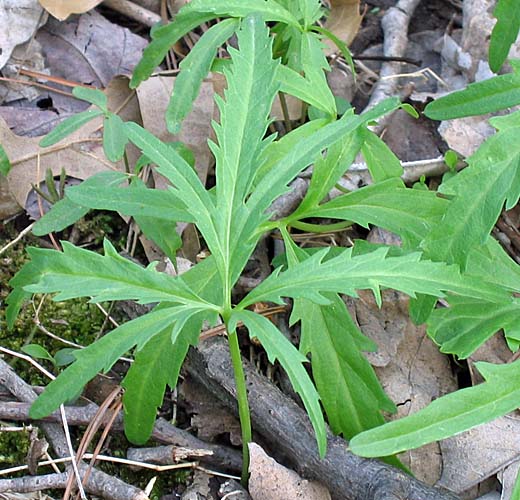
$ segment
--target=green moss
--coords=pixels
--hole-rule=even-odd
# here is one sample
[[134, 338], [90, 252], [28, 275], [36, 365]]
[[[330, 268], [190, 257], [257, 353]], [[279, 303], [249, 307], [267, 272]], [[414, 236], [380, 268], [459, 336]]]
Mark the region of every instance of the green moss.
[[2, 468], [6, 468], [18, 465], [24, 464], [27, 453], [29, 449], [30, 442], [29, 437], [29, 431], [26, 430], [18, 432], [0, 432], [0, 463]]

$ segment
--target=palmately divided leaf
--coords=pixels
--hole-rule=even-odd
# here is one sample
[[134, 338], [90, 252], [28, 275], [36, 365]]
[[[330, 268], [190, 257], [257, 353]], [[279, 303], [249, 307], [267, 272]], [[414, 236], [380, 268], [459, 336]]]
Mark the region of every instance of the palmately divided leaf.
[[[88, 206], [82, 206], [75, 203], [67, 197], [67, 192], [72, 188], [67, 188], [65, 198], [55, 203], [47, 213], [34, 224], [33, 231], [34, 235], [44, 235], [51, 232], [60, 231], [74, 223], [82, 217], [87, 214], [90, 209]], [[81, 189], [92, 188], [96, 190], [112, 185], [119, 185], [127, 179], [127, 175], [122, 172], [109, 170], [92, 175], [82, 182]]]
[[232, 318], [232, 327], [240, 320], [248, 329], [250, 337], [258, 339], [266, 351], [270, 362], [273, 363], [278, 360], [288, 376], [294, 389], [301, 397], [314, 429], [321, 458], [325, 455], [327, 441], [325, 424], [319, 402], [319, 396], [309, 376], [302, 363], [308, 362], [307, 358], [297, 350], [269, 319], [247, 310], [234, 312]]
[[427, 235], [429, 231], [439, 223], [449, 205], [448, 201], [439, 197], [433, 192], [406, 188], [403, 182], [398, 178], [394, 178], [371, 185], [350, 193], [339, 196], [328, 202], [305, 213], [306, 217], [315, 217], [350, 220], [368, 228], [369, 224], [387, 229], [402, 237], [405, 248], [415, 248]]
[[380, 103], [370, 110], [362, 115], [345, 114], [340, 119], [317, 130], [311, 137], [300, 140], [273, 165], [268, 176], [263, 177], [258, 183], [246, 204], [253, 214], [263, 213], [275, 199], [288, 191], [287, 185], [304, 169], [314, 161], [320, 152], [353, 132], [359, 127], [399, 107], [399, 99], [390, 98]]
[[238, 25], [238, 19], [229, 19], [219, 22], [204, 33], [180, 64], [180, 72], [175, 81], [174, 89], [165, 115], [167, 127], [172, 134], [176, 134], [180, 132], [182, 122], [192, 108], [193, 103], [199, 92], [202, 81], [207, 75], [209, 71], [217, 50], [235, 31]]
[[203, 320], [203, 314], [194, 309], [187, 312], [190, 316], [183, 326], [182, 331], [178, 331], [172, 339], [172, 327], [167, 328], [150, 339], [143, 348], [135, 353], [135, 360], [128, 371], [122, 383], [125, 390], [123, 401], [125, 412], [124, 422], [126, 435], [131, 442], [137, 444], [144, 444], [150, 437], [156, 418], [157, 410], [162, 404], [166, 385], [173, 389], [176, 385], [181, 367], [190, 346], [197, 344]]
[[449, 437], [504, 415], [518, 408], [520, 401], [520, 359], [511, 364], [497, 365], [481, 362], [474, 364], [487, 381], [477, 386], [460, 390], [437, 399], [425, 408], [404, 418], [364, 432], [354, 437], [350, 442], [350, 448], [353, 453], [366, 457], [384, 456], [415, 448], [431, 442]]
[[22, 286], [25, 291], [35, 293], [57, 293], [54, 300], [64, 300], [80, 297], [92, 297], [93, 303], [108, 300], [127, 300], [134, 299], [143, 304], [163, 301], [212, 308], [187, 286], [179, 276], [174, 278], [150, 268], [144, 268], [119, 255], [111, 244], [105, 239], [104, 244], [105, 256], [76, 247], [67, 242], [63, 242], [63, 252], [47, 249], [27, 248], [32, 260], [24, 265], [25, 273], [16, 275], [10, 283], [13, 288]]
[[290, 218], [305, 218], [310, 210], [316, 209], [322, 201], [355, 159], [361, 147], [362, 141], [360, 133], [353, 133], [329, 147], [325, 156], [318, 157], [313, 166], [313, 173], [310, 182], [309, 187], [304, 199]]
[[495, 73], [499, 71], [507, 57], [512, 44], [516, 41], [520, 28], [520, 3], [515, 0], [498, 0], [495, 8], [493, 14], [497, 21], [491, 34], [489, 53], [489, 63], [491, 68]]
[[313, 256], [283, 272], [275, 272], [244, 298], [238, 307], [246, 307], [260, 301], [271, 301], [277, 303], [283, 303], [282, 297], [305, 298], [317, 304], [326, 305], [330, 302], [323, 296], [323, 292], [343, 293], [356, 297], [356, 289], [369, 289], [374, 292], [376, 299], [380, 304], [380, 287], [386, 287], [401, 291], [413, 297], [418, 293], [442, 297], [448, 291], [473, 297], [496, 301], [507, 300], [508, 294], [499, 287], [474, 279], [460, 275], [458, 267], [429, 261], [421, 261], [421, 253], [411, 253], [396, 257], [387, 257], [388, 247], [382, 247], [372, 252], [352, 257], [352, 249], [345, 249], [337, 256], [326, 260], [328, 249], [316, 252]]
[[173, 323], [178, 312], [185, 307], [179, 306], [159, 309], [126, 323], [107, 334], [97, 341], [84, 349], [78, 350], [74, 354], [76, 361], [47, 386], [45, 390], [33, 404], [30, 410], [30, 416], [34, 419], [43, 418], [57, 409], [59, 405], [76, 396], [86, 383], [94, 377], [99, 371], [108, 371], [117, 360], [135, 346], [142, 347], [147, 341]]

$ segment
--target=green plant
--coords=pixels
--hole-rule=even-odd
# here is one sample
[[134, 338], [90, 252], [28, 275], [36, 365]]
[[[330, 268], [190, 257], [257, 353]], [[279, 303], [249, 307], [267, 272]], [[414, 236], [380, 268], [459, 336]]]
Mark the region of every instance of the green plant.
[[[519, 315], [520, 269], [490, 234], [503, 208], [512, 209], [520, 198], [520, 150], [517, 139], [520, 132], [520, 111], [489, 119], [498, 132], [485, 141], [474, 154], [467, 159], [468, 167], [441, 184], [439, 192], [451, 200], [441, 221], [421, 243], [425, 257], [432, 260], [458, 264], [468, 277], [494, 282], [510, 293], [502, 300], [475, 300], [464, 295], [448, 297], [448, 308], [433, 309], [436, 299], [422, 296], [410, 308], [417, 321], [427, 321], [429, 336], [439, 345], [442, 352], [451, 353], [462, 359], [466, 358], [498, 331], [503, 331], [508, 346], [515, 353], [520, 347]], [[507, 364], [497, 365], [482, 362], [474, 364], [486, 382], [439, 398], [424, 409], [403, 419], [360, 433], [350, 441], [352, 452], [368, 457], [392, 454], [451, 436], [515, 410], [520, 406], [520, 359]], [[444, 120], [503, 110], [520, 104], [520, 60], [510, 60], [513, 72], [470, 85], [465, 89], [436, 100], [426, 107], [425, 114], [432, 119]], [[518, 3], [500, 0], [495, 10], [498, 21], [492, 34], [489, 57], [491, 66], [496, 72], [501, 67], [519, 30]], [[520, 499], [520, 478], [519, 474], [512, 498]]]
[[[34, 227], [39, 234], [62, 229], [92, 208], [114, 210], [133, 217], [172, 259], [179, 244], [174, 225], [178, 221], [195, 223], [211, 255], [178, 278], [158, 273], [152, 264], [146, 269], [120, 256], [108, 241], [104, 241], [104, 256], [63, 243], [63, 252], [29, 248], [30, 260], [12, 281], [7, 317], [11, 326], [22, 304], [31, 293], [55, 293], [55, 301], [87, 296], [94, 302], [133, 299], [143, 304], [158, 303], [150, 313], [124, 324], [75, 355], [76, 361], [51, 383], [30, 410], [33, 418], [43, 417], [71, 397], [99, 371], [109, 370], [118, 358], [134, 348], [135, 360], [124, 379], [125, 431], [136, 444], [147, 441], [167, 385], [174, 387], [189, 345], [196, 345], [203, 322], [215, 323], [219, 316], [226, 325], [236, 384], [244, 447], [244, 481], [247, 476], [247, 446], [252, 434], [238, 340], [243, 327], [262, 343], [271, 362], [279, 361], [302, 400], [314, 428], [321, 456], [326, 452], [326, 433], [320, 398], [332, 429], [348, 438], [372, 428], [352, 441], [352, 450], [365, 454], [390, 455], [417, 442], [399, 434], [392, 449], [379, 447], [380, 437], [369, 432], [388, 432], [381, 411], [395, 411], [394, 403], [386, 396], [363, 352], [377, 347], [356, 328], [339, 294], [356, 295], [356, 289], [370, 289], [381, 304], [381, 288], [394, 288], [416, 298], [412, 312], [417, 319], [428, 318], [437, 298], [447, 295], [451, 304], [499, 304], [505, 314], [515, 310], [518, 270], [496, 242], [484, 241], [505, 198], [509, 205], [519, 199], [515, 187], [496, 195], [502, 184], [489, 194], [492, 204], [471, 203], [473, 218], [482, 213], [477, 227], [465, 234], [456, 208], [466, 174], [459, 174], [442, 186], [449, 196], [441, 197], [425, 189], [408, 189], [400, 179], [403, 170], [397, 158], [366, 125], [400, 106], [396, 99], [389, 99], [361, 116], [348, 109], [339, 120], [334, 107], [282, 137], [266, 136], [272, 103], [281, 88], [302, 99], [303, 79], [314, 79], [309, 88], [319, 101], [327, 93], [322, 52], [309, 26], [318, 18], [318, 2], [249, 1], [229, 2], [194, 0], [184, 8], [173, 25], [158, 28], [133, 83], [151, 73], [172, 42], [201, 22], [227, 15], [245, 18], [226, 20], [212, 28], [198, 42], [199, 51], [219, 44], [236, 31], [239, 49], [228, 48], [232, 59], [223, 66], [228, 86], [224, 98], [217, 98], [221, 122], [214, 124], [217, 143], [209, 142], [216, 161], [216, 186], [208, 191], [175, 146], [165, 144], [135, 123], [124, 123], [110, 114], [100, 92], [75, 91], [77, 95], [100, 107], [65, 121], [43, 141], [48, 146], [94, 116], [105, 116], [104, 142], [108, 157], [120, 159], [129, 140], [147, 157], [131, 172], [102, 172], [65, 191], [65, 196]], [[402, 249], [357, 242], [353, 248], [300, 249], [292, 242], [290, 228], [320, 231], [354, 224], [379, 225], [402, 236]], [[287, 250], [285, 263], [237, 304], [232, 303], [232, 290], [262, 235], [275, 230], [282, 234]], [[248, 308], [261, 300], [283, 304], [286, 297], [295, 300], [291, 321], [302, 323], [300, 351], [266, 318]], [[289, 190], [288, 184], [312, 163], [313, 169], [309, 190], [298, 209], [278, 221], [267, 211], [273, 201]], [[325, 202], [326, 196], [360, 152], [365, 156], [374, 184]], [[458, 431], [509, 408], [517, 391], [510, 384], [503, 387], [508, 404], [468, 418], [458, 414], [457, 427], [448, 422], [447, 432]], [[139, 177], [139, 166], [148, 161], [172, 183], [167, 192], [148, 188]], [[303, 55], [310, 55], [314, 64], [290, 74], [298, 84], [286, 85], [282, 76], [287, 73], [277, 56], [281, 43], [285, 62], [310, 63]], [[184, 78], [199, 82], [211, 64], [207, 57], [204, 68], [183, 63]], [[481, 367], [491, 396], [502, 367]], [[440, 430], [447, 422], [432, 404], [430, 422]], [[265, 20], [283, 23], [272, 41]], [[311, 354], [315, 386], [303, 365]], [[476, 246], [468, 258], [464, 257], [464, 237]], [[314, 223], [315, 218], [339, 221], [325, 226]], [[186, 109], [170, 122], [172, 130], [185, 114]], [[483, 398], [468, 396], [476, 408]], [[435, 317], [430, 320], [430, 332], [435, 332]], [[489, 329], [502, 325], [502, 316]], [[518, 362], [505, 368], [518, 371]], [[440, 235], [439, 225], [451, 231]], [[431, 333], [436, 341], [445, 333]], [[503, 117], [504, 133], [510, 123]], [[507, 338], [515, 340], [514, 327]], [[467, 351], [469, 335], [462, 343]], [[430, 440], [440, 432], [426, 434]], [[448, 240], [448, 248], [438, 242]]]
[[57, 351], [53, 357], [45, 348], [38, 344], [28, 344], [21, 348], [22, 352], [34, 358], [47, 360], [52, 364], [54, 368], [59, 368], [71, 364], [75, 359], [73, 352], [77, 349], [69, 348], [63, 348]]

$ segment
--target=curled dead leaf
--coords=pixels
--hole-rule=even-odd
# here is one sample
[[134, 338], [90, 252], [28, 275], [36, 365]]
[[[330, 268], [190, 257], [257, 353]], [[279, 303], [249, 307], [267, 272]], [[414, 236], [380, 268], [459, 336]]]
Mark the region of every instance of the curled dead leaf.
[[39, 0], [39, 2], [43, 8], [53, 16], [59, 20], [62, 21], [66, 19], [72, 14], [82, 14], [92, 9], [101, 3], [104, 0]]

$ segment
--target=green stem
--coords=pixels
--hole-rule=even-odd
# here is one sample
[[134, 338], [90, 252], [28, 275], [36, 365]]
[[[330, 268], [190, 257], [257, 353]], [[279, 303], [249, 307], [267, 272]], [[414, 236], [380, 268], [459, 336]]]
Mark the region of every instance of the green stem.
[[245, 376], [242, 363], [240, 350], [236, 330], [231, 331], [233, 332], [228, 332], [228, 340], [232, 362], [236, 387], [236, 395], [238, 403], [240, 421], [242, 434], [243, 450], [243, 456], [241, 482], [244, 487], [247, 487], [249, 462], [249, 452], [248, 445], [252, 439], [251, 420], [248, 402]]

